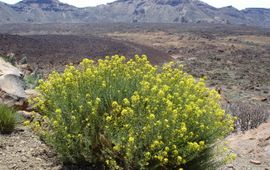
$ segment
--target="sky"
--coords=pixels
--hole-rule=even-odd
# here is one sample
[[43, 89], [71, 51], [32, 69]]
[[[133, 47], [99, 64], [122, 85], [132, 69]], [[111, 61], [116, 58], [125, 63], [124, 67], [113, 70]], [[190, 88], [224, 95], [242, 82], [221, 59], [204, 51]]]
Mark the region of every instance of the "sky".
[[[222, 7], [231, 5], [239, 9], [243, 9], [249, 7], [253, 7], [270, 8], [270, 0], [201, 0], [213, 6], [218, 7]], [[116, 0], [59, 0], [62, 2], [66, 3], [79, 7], [94, 6], [102, 4], [104, 4], [115, 1]], [[0, 0], [9, 4], [13, 4], [19, 1], [20, 0]]]

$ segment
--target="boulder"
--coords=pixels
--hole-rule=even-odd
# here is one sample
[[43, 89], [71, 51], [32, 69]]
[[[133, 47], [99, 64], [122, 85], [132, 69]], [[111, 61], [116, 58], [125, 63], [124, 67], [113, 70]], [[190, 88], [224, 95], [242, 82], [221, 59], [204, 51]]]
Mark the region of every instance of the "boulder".
[[23, 75], [21, 71], [17, 68], [9, 63], [0, 58], [0, 102], [3, 103], [7, 104], [10, 106], [19, 106], [23, 104], [27, 96], [25, 92], [25, 86], [23, 80]]
[[5, 92], [11, 96], [12, 97], [16, 99], [22, 98], [26, 98], [26, 92], [25, 94], [24, 84], [23, 80], [19, 77], [15, 75], [9, 74], [4, 75], [0, 76], [0, 86], [1, 90]]
[[18, 111], [17, 114], [20, 115], [25, 119], [32, 120], [34, 118], [34, 114], [32, 112], [22, 111]]
[[18, 67], [24, 75], [28, 75], [32, 73], [33, 73], [34, 70], [29, 66], [31, 65], [25, 64], [20, 64], [22, 65], [18, 65]]
[[18, 77], [23, 77], [23, 74], [19, 69], [7, 62], [2, 58], [0, 58], [0, 76], [9, 74], [14, 75]]

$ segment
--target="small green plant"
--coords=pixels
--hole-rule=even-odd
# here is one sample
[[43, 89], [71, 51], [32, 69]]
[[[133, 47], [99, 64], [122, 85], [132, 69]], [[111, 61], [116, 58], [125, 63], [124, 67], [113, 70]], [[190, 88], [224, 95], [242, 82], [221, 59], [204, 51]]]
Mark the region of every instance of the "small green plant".
[[27, 64], [27, 58], [28, 57], [24, 56], [20, 59], [19, 64]]
[[145, 56], [137, 57], [126, 62], [125, 57], [113, 56], [96, 62], [85, 58], [77, 68], [68, 65], [63, 74], [52, 72], [47, 81], [43, 81], [37, 88], [41, 95], [34, 100], [36, 106], [44, 116], [41, 124], [35, 123], [40, 132], [48, 143], [52, 145], [61, 156], [65, 163], [82, 164], [100, 164], [111, 169], [192, 169], [205, 169], [210, 168], [212, 149], [218, 139], [221, 139], [233, 130], [233, 118], [220, 108], [218, 101], [220, 97], [216, 91], [208, 89], [202, 79], [197, 81], [190, 75], [182, 71], [182, 66], [177, 66], [172, 63], [166, 64], [161, 68], [151, 65]]
[[7, 54], [9, 55], [3, 57], [5, 61], [10, 63], [15, 66], [16, 64], [16, 60], [17, 60], [15, 55], [12, 53], [11, 54]]
[[0, 104], [0, 131], [2, 134], [6, 134], [10, 133], [14, 130], [16, 122], [16, 111], [13, 109], [3, 104]]
[[27, 89], [32, 89], [36, 87], [39, 83], [40, 78], [41, 80], [42, 75], [36, 72], [34, 72], [28, 75], [25, 75], [24, 77], [24, 81]]

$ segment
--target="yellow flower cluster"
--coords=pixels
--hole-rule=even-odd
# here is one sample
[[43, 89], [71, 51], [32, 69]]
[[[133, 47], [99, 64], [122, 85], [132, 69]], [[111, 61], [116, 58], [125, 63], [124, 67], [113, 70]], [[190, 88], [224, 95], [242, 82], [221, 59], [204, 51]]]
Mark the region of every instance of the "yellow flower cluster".
[[[133, 59], [126, 61], [125, 57], [115, 55], [96, 62], [85, 58], [78, 67], [68, 66], [62, 74], [54, 72], [49, 76], [47, 81], [42, 81], [38, 89], [42, 95], [35, 99], [36, 106], [48, 117], [47, 124], [42, 126], [44, 131], [49, 131], [47, 138], [65, 160], [77, 163], [81, 160], [96, 161], [103, 161], [109, 168], [116, 169], [124, 165], [123, 169], [143, 169], [149, 167], [181, 168], [211, 145], [215, 143], [216, 139], [221, 138], [232, 130], [233, 120], [221, 108], [218, 102], [220, 97], [217, 92], [206, 87], [203, 79], [197, 81], [182, 70], [182, 66], [177, 66], [173, 63], [166, 64], [160, 69], [156, 66], [151, 65], [146, 56], [137, 56]], [[103, 153], [102, 157], [99, 153]]]
[[[126, 152], [126, 157], [130, 155], [141, 157], [140, 165], [147, 165], [154, 160], [158, 160], [161, 167], [166, 166], [170, 167], [176, 165], [180, 167], [196, 155], [212, 144], [214, 140], [227, 134], [232, 128], [233, 123], [230, 116], [226, 115], [217, 102], [220, 98], [217, 92], [206, 88], [203, 79], [197, 81], [191, 76], [182, 71], [182, 65], [175, 69], [173, 63], [169, 63], [163, 67], [162, 72], [158, 72], [156, 68], [152, 66], [151, 71], [147, 72], [140, 83], [140, 88], [133, 92], [130, 97], [125, 99], [128, 104], [123, 101], [121, 106], [116, 110], [113, 106], [112, 115], [112, 120], [106, 126], [109, 128], [105, 131], [109, 135], [115, 136], [114, 131], [118, 132], [119, 139], [116, 138], [115, 141], [122, 141], [116, 145], [121, 145], [122, 150], [118, 153]], [[130, 143], [130, 136], [141, 143]], [[132, 114], [122, 114], [127, 112], [127, 108], [133, 111]]]

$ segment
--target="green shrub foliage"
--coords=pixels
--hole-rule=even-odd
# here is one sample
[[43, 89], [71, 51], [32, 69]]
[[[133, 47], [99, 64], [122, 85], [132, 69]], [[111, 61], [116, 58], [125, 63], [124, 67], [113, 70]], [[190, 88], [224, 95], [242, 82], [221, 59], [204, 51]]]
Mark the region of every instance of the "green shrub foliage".
[[125, 57], [113, 56], [97, 62], [88, 59], [84, 59], [77, 68], [69, 65], [62, 74], [53, 72], [46, 81], [41, 82], [38, 89], [41, 94], [35, 101], [36, 105], [45, 116], [40, 128], [45, 140], [51, 144], [61, 156], [66, 163], [80, 163], [101, 164], [111, 169], [146, 169], [150, 168], [157, 169], [163, 168], [172, 169], [181, 169], [210, 149], [216, 141], [229, 133], [233, 128], [233, 119], [222, 110], [218, 102], [220, 97], [216, 91], [207, 88], [203, 80], [196, 81], [192, 76], [182, 71], [182, 66], [176, 66], [172, 63], [166, 64], [161, 68], [151, 65], [145, 56], [135, 56], [133, 60], [126, 61]]
[[3, 104], [0, 104], [0, 133], [5, 134], [11, 133], [14, 130], [16, 122], [16, 112], [11, 108]]

